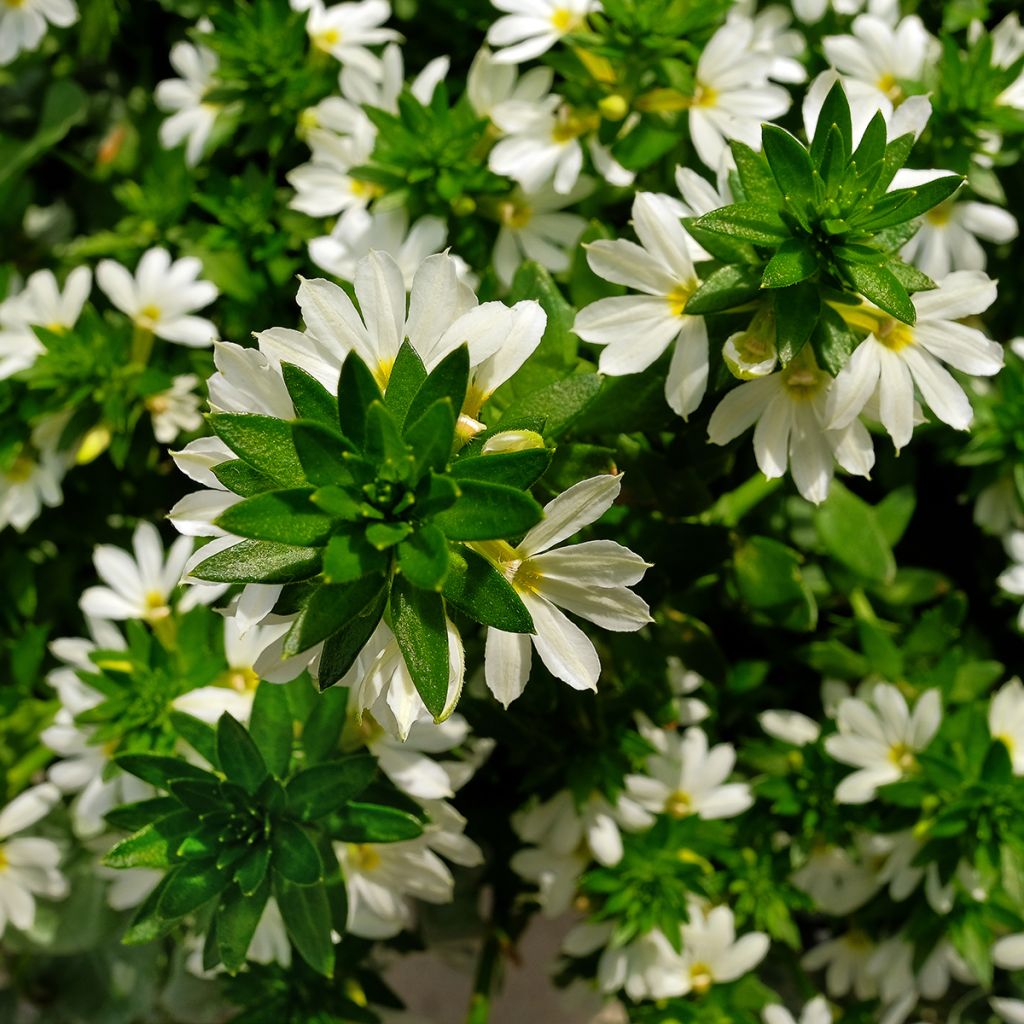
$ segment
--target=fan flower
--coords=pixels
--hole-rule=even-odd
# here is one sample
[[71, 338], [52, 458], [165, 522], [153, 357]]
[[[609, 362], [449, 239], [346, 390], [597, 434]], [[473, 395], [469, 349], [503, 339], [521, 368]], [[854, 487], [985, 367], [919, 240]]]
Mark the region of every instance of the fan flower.
[[401, 38], [395, 30], [381, 27], [391, 15], [391, 8], [387, 0], [363, 0], [341, 3], [326, 8], [320, 0], [313, 0], [309, 7], [306, 30], [314, 46], [333, 57], [340, 63], [350, 67], [376, 81], [382, 78], [381, 59], [367, 47]]
[[598, 0], [493, 0], [494, 6], [506, 13], [488, 28], [487, 41], [497, 48], [494, 59], [500, 63], [518, 64], [535, 58], [546, 52], [564, 36], [583, 27], [588, 14], [601, 9]]
[[181, 77], [160, 81], [156, 86], [154, 97], [157, 107], [171, 114], [161, 125], [159, 135], [161, 143], [166, 149], [172, 149], [185, 142], [185, 162], [191, 167], [199, 162], [221, 109], [221, 105], [209, 102], [205, 97], [214, 84], [219, 61], [217, 55], [207, 47], [179, 41], [170, 49], [170, 63]]
[[20, 533], [38, 517], [44, 506], [52, 508], [60, 505], [63, 499], [61, 483], [70, 462], [70, 455], [57, 447], [68, 418], [62, 414], [44, 420], [33, 430], [29, 441], [16, 450], [13, 459], [0, 466], [0, 531], [10, 525]]
[[180, 433], [198, 430], [202, 425], [202, 417], [199, 411], [201, 400], [194, 390], [200, 380], [195, 374], [174, 376], [170, 389], [147, 396], [145, 404], [152, 418], [154, 437], [160, 444], [168, 444], [174, 441]]
[[35, 50], [47, 32], [48, 24], [63, 28], [71, 25], [78, 20], [78, 10], [74, 0], [20, 0], [10, 3], [6, 1], [0, 5], [0, 67], [11, 63], [20, 52]]

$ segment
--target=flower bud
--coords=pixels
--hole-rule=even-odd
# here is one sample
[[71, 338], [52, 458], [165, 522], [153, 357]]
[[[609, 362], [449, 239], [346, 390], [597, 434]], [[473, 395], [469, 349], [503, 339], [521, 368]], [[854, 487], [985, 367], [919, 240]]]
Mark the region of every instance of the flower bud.
[[545, 447], [544, 439], [540, 434], [529, 430], [511, 430], [495, 433], [485, 442], [482, 448], [482, 454], [490, 454], [512, 452]]

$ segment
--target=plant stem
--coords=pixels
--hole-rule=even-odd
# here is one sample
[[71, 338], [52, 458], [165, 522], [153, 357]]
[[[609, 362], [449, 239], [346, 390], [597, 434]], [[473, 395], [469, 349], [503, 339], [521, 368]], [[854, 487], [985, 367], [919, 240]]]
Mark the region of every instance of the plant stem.
[[491, 1008], [491, 997], [495, 979], [494, 977], [499, 958], [501, 946], [501, 938], [498, 932], [492, 929], [485, 940], [479, 957], [466, 1024], [488, 1024]]
[[155, 333], [136, 324], [132, 337], [130, 361], [132, 365], [143, 367], [147, 364], [152, 350]]

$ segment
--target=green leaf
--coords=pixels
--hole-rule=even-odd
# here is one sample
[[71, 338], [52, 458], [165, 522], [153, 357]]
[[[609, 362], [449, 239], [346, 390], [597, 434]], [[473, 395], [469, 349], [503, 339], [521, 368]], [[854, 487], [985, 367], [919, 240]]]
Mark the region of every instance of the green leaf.
[[806, 202], [814, 200], [814, 184], [810, 156], [802, 144], [790, 133], [776, 125], [766, 124], [762, 128], [762, 140], [764, 153], [777, 184], [787, 202], [798, 200]]
[[304, 829], [288, 818], [279, 818], [274, 824], [271, 836], [272, 850], [271, 862], [273, 869], [285, 879], [297, 885], [315, 885], [323, 876], [323, 867], [316, 847]]
[[278, 778], [285, 778], [290, 764], [293, 734], [293, 720], [286, 688], [280, 684], [262, 681], [256, 689], [249, 721], [248, 732], [259, 750], [269, 771]]
[[122, 943], [126, 945], [138, 945], [150, 942], [171, 931], [176, 923], [175, 919], [167, 919], [159, 913], [158, 906], [164, 893], [170, 883], [171, 875], [165, 875], [138, 907], [128, 928], [122, 936]]
[[170, 781], [180, 779], [188, 779], [217, 783], [217, 777], [209, 772], [181, 758], [147, 754], [124, 754], [116, 757], [115, 762], [122, 770], [159, 788], [168, 789]]
[[274, 894], [282, 915], [288, 936], [301, 957], [316, 972], [329, 978], [333, 976], [334, 966], [334, 951], [331, 937], [332, 925], [330, 908], [324, 886], [319, 885], [309, 886], [300, 886], [292, 884], [279, 875], [274, 880]]
[[788, 629], [803, 631], [813, 630], [817, 621], [817, 605], [803, 578], [800, 568], [800, 556], [792, 549], [774, 540], [764, 537], [752, 537], [741, 544], [735, 551], [733, 562], [737, 586], [740, 596], [751, 608], [764, 614], [774, 623]]
[[762, 280], [763, 288], [783, 288], [804, 281], [818, 271], [818, 257], [812, 245], [808, 240], [792, 238], [782, 243], [765, 268]]
[[434, 403], [413, 423], [405, 428], [404, 441], [415, 452], [415, 477], [420, 477], [429, 469], [439, 472], [443, 472], [451, 456], [454, 440], [456, 421], [456, 414], [449, 398], [443, 398]]
[[530, 448], [522, 450], [472, 456], [460, 459], [451, 467], [450, 474], [456, 481], [472, 479], [492, 483], [501, 484], [523, 490], [528, 489], [544, 474], [551, 462], [553, 451], [547, 448]]
[[336, 752], [347, 715], [348, 689], [344, 688], [328, 689], [319, 696], [303, 725], [301, 736], [301, 741], [307, 764], [314, 764], [326, 759]]
[[263, 758], [250, 735], [240, 723], [225, 711], [218, 720], [217, 729], [217, 745], [218, 755], [222, 770], [228, 779], [240, 785], [250, 794], [255, 793], [269, 773]]
[[443, 591], [446, 600], [475, 621], [507, 632], [534, 633], [535, 628], [532, 617], [516, 591], [504, 576], [484, 557], [470, 548], [460, 547], [458, 552], [452, 551]]
[[955, 193], [965, 181], [960, 175], [950, 175], [910, 188], [901, 189], [887, 193], [875, 206], [874, 210], [864, 218], [854, 218], [854, 224], [862, 231], [873, 232], [917, 218], [943, 202]]
[[377, 601], [386, 581], [374, 574], [345, 584], [327, 584], [317, 589], [300, 612], [287, 636], [284, 649], [286, 655], [293, 655], [310, 648], [345, 628]]
[[350, 529], [337, 531], [330, 539], [324, 551], [323, 564], [323, 574], [325, 582], [336, 584], [348, 583], [368, 575], [386, 571], [390, 555], [370, 544], [366, 536], [365, 528], [357, 524]]
[[396, 546], [412, 532], [414, 526], [407, 522], [401, 521], [396, 523], [377, 522], [367, 527], [365, 533], [367, 541], [376, 549], [383, 552]]
[[189, 810], [179, 810], [171, 814], [150, 823], [114, 845], [103, 858], [104, 865], [116, 868], [165, 868], [173, 862], [175, 852], [183, 837], [196, 827], [195, 815]]
[[276, 542], [298, 547], [313, 547], [325, 542], [331, 531], [332, 520], [316, 508], [310, 500], [314, 490], [307, 487], [273, 491], [251, 497], [229, 507], [216, 519], [216, 524], [226, 531], [235, 535], [260, 540]]
[[513, 402], [503, 413], [498, 425], [497, 430], [514, 429], [517, 423], [526, 420], [539, 419], [544, 421], [543, 436], [549, 439], [557, 439], [567, 432], [584, 412], [600, 391], [603, 378], [596, 373], [576, 373]]
[[217, 896], [227, 884], [227, 873], [207, 861], [185, 862], [168, 874], [156, 909], [159, 915], [168, 920], [178, 919], [196, 910]]
[[253, 848], [240, 859], [234, 873], [234, 879], [243, 893], [248, 896], [253, 894], [263, 882], [267, 875], [271, 853], [270, 845], [262, 843]]
[[906, 324], [913, 325], [916, 321], [916, 312], [906, 290], [893, 273], [886, 267], [843, 261], [842, 266], [852, 285], [865, 297], [879, 307]]
[[427, 377], [427, 372], [419, 355], [409, 341], [405, 339], [399, 351], [392, 369], [384, 396], [384, 403], [399, 424], [404, 424], [412, 401]]
[[437, 526], [429, 524], [422, 526], [398, 545], [398, 562], [401, 573], [415, 586], [423, 589], [440, 591], [448, 571], [448, 546], [445, 536]]
[[413, 425], [435, 403], [446, 398], [450, 400], [451, 407], [456, 416], [461, 412], [465, 400], [469, 374], [469, 353], [467, 344], [462, 344], [442, 359], [425, 380], [409, 406], [405, 422]]
[[368, 457], [374, 460], [382, 468], [379, 475], [384, 479], [391, 481], [408, 481], [414, 476], [415, 458], [403, 439], [397, 424], [382, 402], [374, 402], [370, 407], [367, 414], [365, 449]]
[[168, 722], [176, 733], [183, 738], [204, 758], [215, 768], [219, 767], [216, 750], [216, 736], [215, 731], [209, 724], [181, 711], [171, 710], [168, 716]]
[[735, 204], [704, 214], [695, 223], [697, 228], [758, 245], [774, 246], [790, 237], [790, 233], [775, 208], [757, 203], [748, 202]]
[[890, 545], [896, 545], [902, 537], [910, 523], [916, 506], [916, 494], [912, 486], [905, 486], [889, 492], [884, 499], [875, 506], [876, 517], [883, 534]]
[[368, 754], [359, 754], [311, 766], [301, 771], [290, 780], [286, 788], [290, 811], [305, 821], [313, 821], [338, 809], [359, 795], [376, 776], [377, 766], [375, 758]]
[[885, 153], [887, 134], [885, 118], [880, 110], [870, 120], [858, 145], [851, 158], [858, 170], [862, 175], [881, 161]]
[[227, 889], [221, 898], [216, 917], [216, 936], [218, 952], [224, 965], [229, 972], [235, 973], [245, 965], [247, 953], [269, 897], [271, 889], [269, 879], [265, 881], [249, 896], [242, 892], [237, 886]]
[[851, 493], [837, 481], [833, 481], [828, 497], [816, 510], [815, 521], [819, 536], [829, 554], [839, 562], [859, 575], [880, 582], [890, 582], [895, 578], [896, 565], [893, 553], [872, 507]]
[[219, 482], [235, 493], [247, 497], [276, 489], [279, 485], [272, 479], [241, 460], [235, 459], [219, 464], [212, 468], [212, 472]]
[[690, 297], [685, 305], [685, 312], [692, 315], [702, 315], [730, 310], [757, 297], [761, 287], [761, 279], [758, 269], [738, 264], [727, 264], [713, 271]]
[[345, 628], [336, 633], [325, 642], [319, 662], [317, 683], [321, 691], [332, 685], [344, 676], [372, 635], [384, 613], [389, 595], [389, 589], [386, 585], [373, 603], [367, 606], [363, 613], [350, 621]]
[[265, 415], [245, 413], [241, 414], [213, 413], [206, 416], [211, 428], [239, 457], [255, 469], [274, 480], [282, 487], [300, 486], [305, 483], [305, 475], [293, 442], [290, 423]]
[[745, 201], [775, 208], [781, 199], [777, 184], [764, 156], [744, 143], [734, 140], [730, 144]]
[[528, 493], [500, 484], [493, 484], [466, 478], [459, 483], [460, 493], [454, 504], [434, 517], [434, 522], [450, 540], [489, 540], [521, 535], [539, 522], [543, 514], [541, 506]]
[[818, 364], [826, 369], [834, 376], [842, 370], [859, 341], [840, 315], [828, 303], [820, 306], [820, 316], [811, 338], [811, 342]]
[[449, 686], [449, 649], [444, 602], [439, 594], [413, 587], [402, 575], [393, 580], [390, 599], [391, 627], [415, 686], [429, 712], [438, 720], [445, 709]]
[[311, 501], [326, 514], [333, 518], [340, 519], [347, 522], [356, 522], [364, 517], [364, 503], [357, 495], [338, 486], [328, 485], [317, 489], [311, 497]]
[[135, 833], [158, 819], [180, 811], [180, 803], [172, 797], [157, 797], [114, 807], [104, 815], [104, 820], [114, 828]]
[[292, 546], [279, 543], [248, 539], [206, 558], [193, 569], [191, 575], [200, 580], [221, 583], [289, 583], [309, 579], [320, 572], [321, 554], [318, 549]]
[[332, 834], [342, 841], [356, 843], [387, 843], [404, 841], [417, 838], [424, 831], [421, 822], [412, 815], [396, 808], [369, 804], [349, 803], [332, 822]]
[[350, 440], [359, 450], [365, 446], [367, 413], [374, 402], [381, 402], [383, 397], [373, 374], [356, 352], [350, 350], [342, 366], [339, 379], [338, 396], [339, 424], [343, 435]]
[[333, 428], [338, 424], [338, 408], [337, 399], [314, 377], [302, 368], [287, 362], [282, 362], [281, 367], [283, 378], [295, 411], [296, 418], [321, 422]]
[[773, 293], [776, 325], [776, 344], [780, 360], [785, 366], [800, 352], [813, 333], [818, 322], [821, 307], [819, 291], [813, 283], [805, 281], [788, 287], [775, 289]]
[[810, 148], [810, 157], [815, 166], [821, 168], [828, 137], [833, 127], [837, 128], [847, 155], [853, 151], [853, 138], [850, 106], [841, 82], [837, 80], [832, 87], [826, 97], [818, 117], [814, 136]]
[[333, 427], [313, 421], [298, 421], [291, 425], [293, 443], [307, 480], [318, 487], [351, 485], [353, 481], [352, 465], [354, 461], [349, 458], [351, 443]]

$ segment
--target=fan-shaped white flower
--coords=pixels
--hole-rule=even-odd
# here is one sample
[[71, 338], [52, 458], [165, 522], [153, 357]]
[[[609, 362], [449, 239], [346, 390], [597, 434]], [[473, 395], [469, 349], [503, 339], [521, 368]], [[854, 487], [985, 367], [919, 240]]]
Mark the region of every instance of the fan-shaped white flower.
[[583, 27], [587, 16], [600, 8], [599, 0], [492, 0], [496, 8], [507, 13], [490, 26], [486, 40], [497, 48], [494, 57], [497, 62], [515, 64], [535, 58], [546, 52], [564, 36]]
[[382, 72], [380, 58], [367, 47], [399, 39], [399, 34], [394, 30], [381, 27], [391, 15], [391, 8], [387, 0], [362, 0], [340, 3], [327, 7], [319, 0], [313, 0], [309, 7], [306, 30], [314, 46], [329, 54], [342, 64], [350, 66], [373, 80], [380, 80]]
[[833, 1018], [826, 999], [822, 996], [817, 996], [804, 1006], [799, 1019], [795, 1018], [791, 1012], [780, 1005], [775, 1004], [767, 1007], [762, 1011], [762, 1017], [764, 1024], [832, 1024]]
[[[993, 695], [988, 712], [988, 724], [992, 739], [1000, 741], [1006, 746], [1011, 758], [1015, 775], [1024, 775], [1024, 686], [1019, 679], [1015, 678], [1004, 685]], [[1018, 574], [1024, 576], [1024, 568], [1017, 566]], [[1003, 585], [1001, 576], [999, 585]], [[1017, 535], [1023, 540], [1024, 535]]]
[[872, 689], [869, 699], [847, 698], [841, 702], [837, 716], [838, 733], [825, 739], [825, 748], [834, 759], [859, 769], [841, 781], [836, 790], [836, 800], [840, 803], [865, 803], [871, 800], [879, 786], [898, 781], [916, 766], [915, 755], [927, 747], [941, 724], [941, 703], [938, 689], [929, 689], [919, 699], [911, 712], [905, 698], [895, 686], [883, 682]]
[[488, 627], [486, 643], [485, 678], [490, 691], [506, 706], [522, 694], [530, 673], [532, 644], [550, 673], [576, 689], [596, 689], [601, 665], [596, 651], [588, 636], [561, 611], [562, 607], [610, 631], [635, 631], [651, 620], [647, 604], [629, 589], [641, 579], [649, 566], [641, 557], [614, 541], [598, 540], [557, 547], [562, 542], [596, 520], [611, 506], [621, 489], [621, 477], [605, 475], [578, 482], [546, 505], [543, 520], [529, 531], [515, 548], [505, 541], [481, 542], [472, 545], [505, 575], [532, 616], [536, 632], [532, 635], [511, 633]]
[[927, 275], [937, 280], [956, 270], [984, 270], [987, 262], [986, 252], [977, 239], [996, 244], [1007, 244], [1018, 236], [1018, 222], [1010, 212], [997, 206], [970, 200], [958, 201], [948, 200], [921, 217], [919, 231], [903, 248], [901, 255]]
[[707, 328], [703, 317], [685, 314], [686, 304], [700, 283], [692, 260], [686, 234], [672, 210], [672, 199], [643, 191], [634, 198], [631, 220], [641, 245], [623, 239], [594, 241], [587, 248], [588, 264], [599, 277], [635, 289], [643, 294], [601, 299], [578, 312], [573, 329], [584, 341], [604, 346], [599, 363], [600, 372], [615, 376], [647, 370], [672, 344], [674, 348], [665, 387], [666, 401], [675, 412], [686, 418], [698, 407], [706, 390], [709, 363]]
[[23, 289], [0, 303], [0, 381], [32, 365], [45, 348], [31, 328], [42, 327], [59, 334], [74, 327], [90, 292], [92, 277], [89, 267], [77, 267], [69, 273], [61, 290], [53, 273], [48, 270], [40, 270], [29, 276]]
[[[698, 698], [688, 696], [703, 686], [706, 680], [695, 671], [686, 669], [681, 660], [674, 656], [668, 656], [666, 666], [666, 676], [677, 710], [676, 720], [679, 725], [687, 726], [698, 724], [706, 719], [711, 713], [707, 704]], [[639, 731], [646, 736], [642, 725]], [[657, 728], [650, 723], [651, 730]]]
[[849, 324], [871, 332], [858, 346], [836, 379], [827, 399], [826, 418], [829, 429], [842, 429], [852, 423], [877, 392], [881, 422], [899, 450], [909, 441], [913, 431], [915, 385], [937, 418], [957, 429], [968, 430], [974, 413], [963, 389], [941, 364], [946, 363], [962, 372], [982, 376], [995, 375], [1004, 363], [1003, 347], [980, 332], [957, 321], [985, 311], [996, 298], [996, 285], [980, 271], [956, 271], [943, 279], [936, 290], [917, 294], [912, 298], [918, 316], [915, 326], [905, 325], [869, 304], [841, 309]]
[[199, 409], [201, 401], [195, 390], [199, 380], [195, 373], [175, 376], [169, 389], [147, 396], [144, 403], [152, 418], [154, 437], [160, 444], [168, 444], [174, 441], [180, 433], [198, 430], [203, 422]]
[[31, 927], [35, 917], [37, 895], [46, 899], [61, 899], [67, 894], [67, 883], [59, 869], [61, 849], [53, 840], [18, 835], [46, 816], [60, 800], [60, 791], [51, 783], [42, 783], [19, 794], [0, 811], [0, 936], [9, 924], [23, 932]]
[[508, 862], [511, 869], [522, 878], [535, 884], [537, 889], [536, 899], [542, 913], [546, 918], [556, 919], [568, 912], [577, 895], [579, 879], [592, 861], [589, 853], [579, 849], [562, 854], [547, 846], [530, 846], [517, 851]]
[[989, 1000], [991, 1008], [1005, 1024], [1024, 1024], [1024, 1000], [1001, 997], [996, 997]]
[[549, 95], [554, 79], [552, 68], [541, 66], [532, 68], [520, 75], [516, 67], [497, 61], [493, 53], [485, 46], [477, 52], [469, 69], [466, 85], [466, 95], [474, 111], [478, 116], [492, 120], [501, 113], [505, 104], [511, 104], [512, 111], [522, 104], [527, 110], [530, 104], [541, 102]]
[[[863, 857], [856, 860], [852, 853], [842, 846], [828, 845], [814, 849], [803, 866], [792, 874], [791, 879], [794, 885], [809, 895], [818, 909], [836, 916], [845, 916], [864, 904], [879, 890], [881, 883], [870, 863], [865, 863]], [[858, 852], [862, 853], [867, 846], [866, 837], [857, 836]]]
[[20, 52], [35, 50], [47, 32], [48, 24], [63, 28], [71, 25], [78, 20], [78, 10], [74, 0], [5, 0], [0, 6], [0, 66], [8, 65]]
[[45, 419], [33, 429], [29, 443], [24, 445], [11, 463], [0, 471], [0, 530], [11, 524], [19, 533], [38, 517], [44, 506], [52, 508], [60, 505], [63, 499], [61, 482], [71, 461], [69, 453], [58, 449], [58, 444], [67, 421], [66, 415], [61, 414]]
[[682, 994], [706, 992], [715, 984], [735, 981], [752, 970], [766, 956], [770, 943], [768, 935], [760, 932], [750, 932], [736, 939], [734, 915], [728, 907], [720, 905], [707, 910], [697, 904], [690, 904], [688, 921], [682, 927]]
[[182, 77], [164, 80], [158, 83], [154, 92], [154, 99], [158, 108], [171, 114], [160, 126], [159, 136], [162, 145], [169, 150], [185, 142], [185, 161], [191, 167], [198, 163], [222, 108], [220, 104], [210, 102], [205, 98], [214, 85], [219, 62], [217, 55], [207, 47], [186, 42], [178, 42], [171, 48], [169, 60], [172, 66]]
[[827, 496], [836, 463], [851, 474], [867, 477], [874, 463], [874, 453], [871, 437], [862, 423], [852, 416], [841, 428], [827, 429], [827, 397], [834, 384], [833, 379], [817, 366], [808, 345], [783, 370], [745, 382], [725, 395], [713, 413], [708, 425], [708, 437], [715, 444], [727, 444], [755, 424], [753, 443], [758, 466], [768, 479], [782, 477], [789, 467], [799, 492], [809, 501], [820, 504]]
[[655, 741], [657, 750], [646, 759], [646, 774], [626, 776], [626, 793], [642, 807], [656, 814], [666, 814], [679, 819], [693, 814], [709, 820], [731, 817], [741, 814], [753, 804], [753, 798], [747, 783], [725, 783], [735, 765], [736, 752], [732, 745], [723, 743], [709, 749], [707, 737], [701, 728], [691, 727], [681, 735], [664, 731], [658, 737], [645, 732], [645, 738]]
[[211, 282], [199, 278], [203, 268], [200, 260], [194, 257], [185, 257], [172, 262], [167, 250], [157, 247], [147, 251], [140, 260], [134, 278], [127, 269], [115, 261], [107, 259], [100, 262], [96, 272], [97, 283], [114, 306], [131, 318], [139, 330], [150, 332], [157, 337], [190, 347], [207, 347], [212, 345], [218, 331], [211, 321], [190, 314], [214, 301], [219, 293]]
[[759, 723], [767, 734], [783, 742], [800, 747], [816, 742], [821, 732], [820, 724], [807, 716], [795, 711], [770, 709], [760, 713], [758, 717]]
[[835, 999], [851, 992], [860, 1000], [870, 999], [877, 994], [877, 984], [875, 976], [870, 969], [870, 963], [876, 947], [865, 933], [857, 929], [853, 929], [840, 936], [826, 940], [811, 948], [801, 959], [801, 965], [806, 971], [826, 970], [825, 981], [827, 993]]
[[976, 497], [973, 513], [974, 523], [987, 532], [997, 536], [1001, 536], [1011, 531], [1024, 529], [1024, 511], [1012, 476], [1006, 474], [982, 489]]

